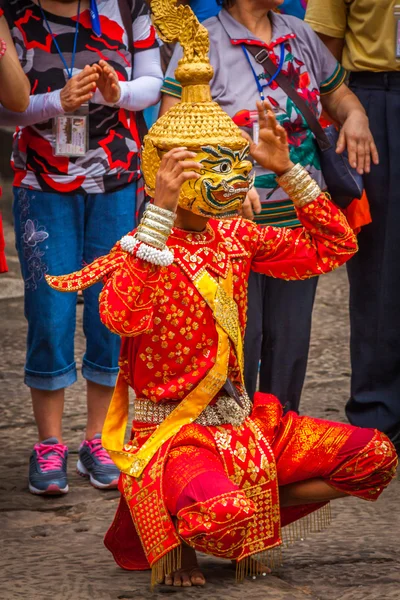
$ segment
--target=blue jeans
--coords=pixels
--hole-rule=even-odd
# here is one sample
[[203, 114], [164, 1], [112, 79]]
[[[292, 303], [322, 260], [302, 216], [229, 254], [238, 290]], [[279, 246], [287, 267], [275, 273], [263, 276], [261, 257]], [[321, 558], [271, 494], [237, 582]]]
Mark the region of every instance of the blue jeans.
[[[108, 253], [114, 243], [134, 227], [136, 182], [115, 192], [84, 195], [68, 195], [18, 188], [14, 188], [14, 218], [17, 250], [25, 283], [25, 315], [28, 322], [27, 355], [25, 369], [25, 382], [29, 387], [50, 391], [64, 388], [73, 384], [77, 380], [76, 364], [74, 358], [74, 338], [76, 322], [77, 293], [61, 293], [50, 288], [45, 280], [45, 274], [60, 275], [78, 270], [98, 257]], [[98, 298], [103, 283], [99, 283], [84, 291], [83, 327], [86, 340], [86, 351], [82, 363], [82, 374], [87, 380], [110, 387], [114, 386], [117, 377], [120, 340], [101, 323], [99, 316]]]

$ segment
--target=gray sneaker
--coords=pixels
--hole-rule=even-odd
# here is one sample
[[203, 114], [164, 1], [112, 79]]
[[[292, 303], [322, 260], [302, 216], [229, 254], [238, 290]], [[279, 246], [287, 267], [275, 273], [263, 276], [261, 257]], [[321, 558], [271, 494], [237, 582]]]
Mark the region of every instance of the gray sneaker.
[[101, 489], [114, 489], [118, 487], [118, 481], [120, 472], [111, 459], [108, 453], [103, 447], [101, 443], [101, 434], [96, 434], [93, 439], [83, 441], [79, 450], [79, 459], [77, 463], [77, 473], [90, 479], [90, 483], [96, 488]]
[[29, 473], [29, 491], [34, 494], [41, 495], [55, 495], [64, 494], [68, 493], [67, 465], [68, 447], [59, 443], [57, 439], [52, 437], [36, 444], [33, 449], [30, 460]]

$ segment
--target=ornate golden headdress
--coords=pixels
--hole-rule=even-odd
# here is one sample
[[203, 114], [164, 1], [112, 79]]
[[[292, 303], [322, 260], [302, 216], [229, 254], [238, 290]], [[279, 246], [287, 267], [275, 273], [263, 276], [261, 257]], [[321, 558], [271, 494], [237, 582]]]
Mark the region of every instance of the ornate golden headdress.
[[175, 76], [182, 86], [182, 97], [180, 102], [172, 108], [153, 125], [144, 141], [142, 168], [148, 192], [152, 197], [154, 190], [156, 173], [160, 163], [160, 154], [176, 147], [185, 146], [189, 149], [198, 152], [204, 147], [223, 147], [235, 151], [244, 150], [248, 145], [240, 130], [218, 104], [212, 101], [209, 83], [213, 75], [213, 69], [208, 59], [209, 41], [207, 29], [199, 23], [191, 8], [186, 5], [177, 6], [177, 0], [151, 0], [154, 23], [162, 40], [169, 43], [179, 41], [183, 50], [183, 58], [179, 61]]

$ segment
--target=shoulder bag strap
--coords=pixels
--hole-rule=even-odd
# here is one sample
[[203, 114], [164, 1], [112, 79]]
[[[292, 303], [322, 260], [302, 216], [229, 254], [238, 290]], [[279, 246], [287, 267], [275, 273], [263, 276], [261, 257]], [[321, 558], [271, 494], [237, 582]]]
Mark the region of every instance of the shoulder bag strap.
[[[275, 81], [300, 110], [314, 135], [321, 151], [325, 151], [331, 149], [331, 144], [318, 120], [310, 109], [305, 101], [296, 91], [291, 84], [288, 78], [281, 72], [276, 76]], [[264, 48], [245, 44], [246, 48], [252, 55], [258, 63], [262, 65], [266, 73], [270, 76], [274, 76], [278, 70], [269, 57], [268, 51]]]

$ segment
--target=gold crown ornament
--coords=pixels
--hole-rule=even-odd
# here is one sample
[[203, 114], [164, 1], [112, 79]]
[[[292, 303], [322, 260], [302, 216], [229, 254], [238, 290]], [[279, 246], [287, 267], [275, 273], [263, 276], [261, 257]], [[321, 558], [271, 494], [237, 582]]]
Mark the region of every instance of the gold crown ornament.
[[208, 59], [209, 43], [208, 31], [199, 22], [189, 6], [177, 6], [177, 0], [151, 0], [154, 23], [162, 40], [169, 43], [179, 42], [183, 50], [183, 58], [179, 61], [175, 76], [182, 86], [182, 97], [180, 102], [172, 108], [155, 123], [144, 139], [142, 155], [142, 168], [148, 194], [154, 198], [156, 176], [163, 154], [176, 147], [185, 147], [197, 153], [195, 160], [202, 164], [199, 179], [188, 181], [182, 186], [179, 201], [179, 206], [202, 216], [224, 218], [235, 216], [243, 203], [247, 193], [253, 185], [254, 177], [249, 176], [253, 165], [246, 159], [249, 145], [242, 135], [240, 130], [218, 104], [212, 101], [209, 83], [213, 75], [213, 69]]

